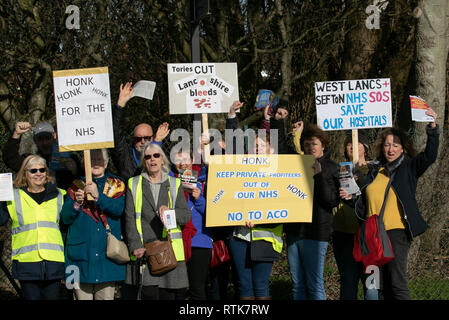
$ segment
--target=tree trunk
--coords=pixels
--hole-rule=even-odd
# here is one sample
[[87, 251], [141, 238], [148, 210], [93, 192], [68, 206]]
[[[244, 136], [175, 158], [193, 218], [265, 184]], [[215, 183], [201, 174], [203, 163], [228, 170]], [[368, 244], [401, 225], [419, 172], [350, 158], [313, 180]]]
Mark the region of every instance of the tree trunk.
[[[447, 177], [449, 173], [449, 167], [447, 160], [448, 141], [444, 133], [448, 128], [444, 123], [445, 115], [446, 87], [448, 48], [448, 27], [449, 5], [447, 0], [427, 0], [421, 2], [415, 13], [418, 18], [417, 35], [416, 94], [426, 100], [430, 107], [434, 109], [438, 116], [437, 122], [441, 129], [439, 155], [437, 160], [420, 179], [416, 193], [420, 208], [429, 225], [429, 229], [422, 237], [420, 251], [437, 254], [440, 250], [440, 239], [443, 227], [449, 219], [449, 202], [447, 182]], [[414, 123], [413, 143], [417, 151], [421, 151], [426, 144], [425, 123]], [[433, 192], [425, 192], [431, 190]]]

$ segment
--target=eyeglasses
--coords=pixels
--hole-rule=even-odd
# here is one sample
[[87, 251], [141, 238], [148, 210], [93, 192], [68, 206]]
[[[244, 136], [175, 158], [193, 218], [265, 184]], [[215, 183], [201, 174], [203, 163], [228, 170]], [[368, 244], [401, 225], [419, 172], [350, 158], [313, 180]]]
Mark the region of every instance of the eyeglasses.
[[146, 136], [138, 137], [134, 136], [133, 138], [135, 143], [141, 142], [142, 140], [143, 138], [145, 142], [150, 142], [153, 137], [154, 136]]
[[42, 173], [46, 172], [46, 168], [42, 168], [36, 169], [38, 168], [31, 168], [33, 169], [28, 169], [28, 172], [32, 174], [38, 173], [37, 172], [38, 170], [41, 174]]
[[160, 158], [161, 154], [159, 153], [154, 153], [153, 155], [149, 154], [145, 155], [144, 158], [145, 160], [149, 160], [153, 158], [158, 159], [156, 158]]

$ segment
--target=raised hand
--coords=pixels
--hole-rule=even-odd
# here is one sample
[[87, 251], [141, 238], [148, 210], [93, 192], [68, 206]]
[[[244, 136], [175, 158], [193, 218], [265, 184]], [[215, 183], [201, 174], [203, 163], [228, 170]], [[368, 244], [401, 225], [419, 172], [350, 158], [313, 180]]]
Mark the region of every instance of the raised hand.
[[127, 102], [131, 99], [134, 89], [132, 87], [132, 82], [127, 82], [123, 87], [123, 84], [120, 84], [120, 92], [117, 104], [121, 107], [123, 108], [125, 107]]
[[293, 123], [293, 128], [292, 130], [294, 133], [300, 131], [298, 132], [302, 132], [302, 131], [304, 127], [304, 123], [303, 121], [299, 121], [295, 123]]
[[28, 122], [17, 122], [15, 127], [15, 131], [13, 133], [13, 137], [14, 139], [18, 139], [22, 136], [21, 135], [29, 131], [31, 128], [32, 127], [30, 123]]
[[167, 122], [163, 122], [158, 128], [157, 133], [156, 131], [155, 141], [162, 142], [168, 135], [170, 131], [169, 129], [169, 125]]
[[238, 110], [242, 107], [244, 103], [243, 103], [239, 101], [234, 101], [232, 105], [230, 106], [229, 115], [235, 115], [237, 110]]
[[432, 128], [435, 128], [436, 126], [437, 115], [435, 111], [431, 108], [429, 108], [426, 112], [425, 114], [434, 118], [434, 121], [429, 123]]

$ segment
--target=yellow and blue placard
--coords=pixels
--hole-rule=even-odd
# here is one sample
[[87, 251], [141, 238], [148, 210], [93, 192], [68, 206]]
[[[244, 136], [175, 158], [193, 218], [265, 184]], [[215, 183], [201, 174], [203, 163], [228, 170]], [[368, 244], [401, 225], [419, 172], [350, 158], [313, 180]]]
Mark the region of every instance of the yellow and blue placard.
[[245, 225], [246, 220], [256, 224], [298, 222], [312, 222], [314, 174], [312, 166], [315, 160], [313, 156], [307, 155], [253, 155], [215, 155], [210, 157], [208, 176], [206, 222], [206, 227], [241, 225]]

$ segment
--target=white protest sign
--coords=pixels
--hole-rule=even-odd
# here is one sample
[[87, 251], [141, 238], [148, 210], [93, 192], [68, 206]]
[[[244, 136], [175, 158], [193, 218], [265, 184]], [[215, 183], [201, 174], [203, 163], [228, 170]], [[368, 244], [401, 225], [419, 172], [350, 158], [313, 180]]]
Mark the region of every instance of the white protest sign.
[[98, 67], [98, 68], [63, 70], [53, 71], [54, 92], [55, 100], [59, 149], [60, 152], [67, 151], [75, 151], [104, 148], [114, 148], [110, 91], [108, 67]]
[[217, 113], [227, 113], [230, 107], [235, 100], [239, 100], [237, 63], [188, 63], [184, 64], [167, 64], [169, 96], [169, 104], [170, 114], [194, 114]]
[[12, 201], [13, 199], [13, 190], [12, 173], [1, 173], [0, 176], [0, 201]]
[[315, 82], [315, 100], [317, 112], [317, 125], [324, 130], [341, 130], [392, 127], [391, 97], [390, 78], [384, 78], [382, 79], [371, 79], [319, 82]]

